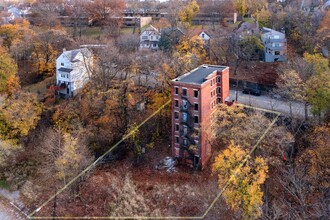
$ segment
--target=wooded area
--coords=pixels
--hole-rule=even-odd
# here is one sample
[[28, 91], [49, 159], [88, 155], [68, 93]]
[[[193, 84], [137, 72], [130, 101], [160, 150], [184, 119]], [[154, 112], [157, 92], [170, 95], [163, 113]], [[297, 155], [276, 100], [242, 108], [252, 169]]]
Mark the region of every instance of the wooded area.
[[[12, 191], [19, 190], [21, 200], [27, 213], [31, 213], [64, 186], [71, 184], [39, 211], [37, 216], [202, 216], [217, 194], [223, 187], [227, 187], [222, 196], [204, 219], [326, 219], [330, 217], [330, 80], [329, 57], [322, 56], [322, 48], [330, 49], [330, 10], [321, 10], [316, 0], [312, 9], [304, 10], [300, 7], [300, 1], [290, 0], [281, 2], [268, 0], [182, 1], [172, 1], [98, 0], [93, 1], [73, 0], [69, 3], [64, 0], [25, 0], [32, 7], [29, 21], [23, 18], [0, 24], [0, 181], [6, 182]], [[175, 173], [155, 169], [155, 165], [171, 153], [169, 149], [171, 133], [171, 108], [168, 104], [156, 115], [137, 129], [138, 125], [167, 102], [171, 96], [171, 80], [205, 63], [230, 67], [230, 77], [236, 81], [247, 76], [256, 79], [269, 70], [273, 74], [272, 93], [279, 95], [286, 103], [302, 102], [307, 112], [310, 105], [313, 117], [297, 118], [293, 113], [279, 115], [236, 105], [218, 105], [211, 125], [203, 125], [203, 129], [210, 134], [212, 147], [212, 159], [206, 170], [196, 171], [179, 164]], [[68, 99], [60, 98], [54, 90], [56, 71], [56, 59], [64, 51], [78, 48], [82, 45], [94, 45], [91, 49], [94, 61], [89, 81], [78, 95]], [[287, 61], [269, 65], [254, 58], [264, 49], [259, 36], [245, 36], [234, 42], [235, 32], [244, 21], [285, 32], [287, 40]], [[182, 30], [182, 35], [174, 31], [165, 36], [162, 32], [158, 51], [140, 50], [140, 36], [142, 29], [136, 26], [130, 29], [121, 27], [123, 11], [128, 8], [132, 10], [157, 10], [169, 15], [151, 22], [156, 29]], [[72, 184], [69, 182], [129, 133], [126, 139]], [[209, 24], [195, 25], [192, 20], [201, 13], [210, 13], [213, 19]], [[61, 24], [60, 16], [66, 16], [71, 19], [73, 25], [69, 27]], [[241, 22], [233, 24], [226, 21], [236, 11]], [[208, 44], [198, 34], [202, 30], [213, 36]], [[268, 131], [255, 150], [250, 154], [251, 150], [265, 131]], [[32, 91], [35, 85], [41, 86], [45, 90]], [[95, 21], [86, 25], [85, 18]], [[274, 125], [267, 130], [275, 118]], [[6, 17], [3, 10], [0, 17]], [[248, 159], [242, 164], [248, 154]]]

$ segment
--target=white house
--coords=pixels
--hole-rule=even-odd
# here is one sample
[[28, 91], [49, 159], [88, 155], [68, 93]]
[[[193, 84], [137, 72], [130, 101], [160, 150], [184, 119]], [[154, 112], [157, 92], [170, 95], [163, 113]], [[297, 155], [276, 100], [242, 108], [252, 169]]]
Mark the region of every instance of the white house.
[[60, 85], [59, 93], [66, 97], [71, 97], [77, 94], [89, 80], [91, 76], [91, 69], [93, 64], [93, 60], [92, 53], [86, 48], [77, 49], [68, 51], [64, 49], [62, 54], [57, 58], [56, 63], [56, 82], [59, 87]]
[[148, 49], [157, 50], [159, 47], [159, 40], [161, 35], [159, 31], [154, 27], [151, 24], [151, 26], [143, 30], [140, 36], [140, 49], [146, 48]]
[[199, 37], [200, 37], [204, 40], [205, 44], [208, 44], [211, 37], [211, 36], [204, 31], [202, 31], [201, 33], [200, 31]]

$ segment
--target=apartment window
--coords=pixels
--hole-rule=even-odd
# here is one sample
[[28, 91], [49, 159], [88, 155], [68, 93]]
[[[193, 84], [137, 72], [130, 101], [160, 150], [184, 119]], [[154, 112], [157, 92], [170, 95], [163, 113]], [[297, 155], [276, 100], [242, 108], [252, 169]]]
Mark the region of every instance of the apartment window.
[[199, 117], [198, 116], [194, 116], [194, 123], [199, 123]]
[[220, 104], [220, 98], [217, 98], [217, 104]]
[[182, 107], [183, 109], [187, 109], [188, 105], [188, 104], [187, 100], [182, 100]]
[[213, 84], [213, 80], [211, 80], [211, 87]]
[[199, 93], [198, 90], [194, 90], [194, 98], [198, 98]]
[[174, 112], [175, 119], [178, 119], [179, 117], [179, 112]]
[[218, 76], [217, 79], [217, 83], [221, 83], [221, 76]]
[[175, 107], [179, 107], [179, 103], [178, 100], [175, 100]]
[[179, 131], [179, 124], [175, 124], [175, 131]]
[[199, 110], [199, 106], [198, 103], [194, 103], [194, 110], [197, 111]]
[[179, 137], [177, 136], [175, 136], [175, 143], [179, 143]]
[[217, 87], [217, 94], [220, 94], [221, 92], [221, 91], [220, 87]]
[[178, 95], [179, 93], [179, 89], [180, 88], [176, 87], [173, 89], [175, 90], [175, 94]]
[[211, 94], [210, 92], [211, 95], [211, 99], [213, 96], [213, 91], [211, 91]]
[[187, 96], [187, 89], [185, 88], [182, 89], [182, 94], [183, 96]]

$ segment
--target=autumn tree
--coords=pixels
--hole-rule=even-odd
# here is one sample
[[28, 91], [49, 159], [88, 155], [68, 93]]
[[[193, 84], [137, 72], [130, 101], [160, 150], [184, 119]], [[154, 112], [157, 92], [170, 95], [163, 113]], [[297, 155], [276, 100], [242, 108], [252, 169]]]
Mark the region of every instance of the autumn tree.
[[6, 91], [8, 92], [8, 88], [12, 88], [12, 83], [15, 79], [15, 75], [17, 72], [17, 65], [12, 59], [5, 48], [2, 48], [0, 45], [0, 61], [1, 59], [0, 66], [0, 93], [2, 93]]
[[245, 0], [236, 0], [235, 3], [235, 7], [237, 11], [238, 11], [241, 16], [245, 16], [247, 12], [248, 8], [247, 10], [247, 1]]
[[[266, 130], [271, 123], [271, 120], [262, 113], [248, 109], [244, 109], [244, 107], [237, 105], [232, 106], [222, 105], [218, 105], [212, 116], [212, 125], [202, 125], [202, 127], [209, 135], [209, 140], [214, 150], [218, 151], [231, 143], [239, 145], [246, 150], [250, 150], [256, 144], [258, 139]], [[272, 126], [256, 150], [256, 155], [262, 156], [266, 160], [269, 165], [276, 165], [283, 159], [283, 155], [290, 150], [290, 148], [294, 142], [294, 139], [292, 135], [285, 126], [278, 124]]]
[[208, 61], [208, 56], [206, 50], [204, 46], [205, 42], [198, 36], [194, 36], [192, 37], [184, 37], [181, 41], [179, 45], [177, 45], [177, 51], [174, 55], [175, 58], [177, 63], [181, 68], [181, 73], [186, 72], [195, 67], [201, 64], [209, 62]]
[[319, 120], [321, 120], [321, 115], [327, 112], [330, 108], [330, 77], [329, 73], [330, 71], [328, 65], [328, 60], [324, 58], [319, 54], [309, 54], [305, 53], [304, 58], [309, 64], [310, 77], [307, 81], [308, 88], [307, 91], [307, 98], [308, 102], [312, 105], [312, 112], [319, 116]]
[[260, 157], [252, 158], [248, 158], [245, 162], [244, 158], [248, 157], [248, 151], [244, 150], [238, 145], [231, 143], [225, 150], [216, 157], [212, 167], [212, 172], [218, 175], [218, 183], [220, 190], [227, 186], [223, 194], [225, 201], [231, 208], [235, 210], [239, 209], [243, 211], [243, 215], [249, 218], [256, 218], [261, 216], [261, 207], [263, 203], [262, 199], [263, 195], [261, 188], [267, 177], [268, 167], [264, 159]]
[[62, 0], [38, 0], [32, 5], [31, 9], [31, 13], [29, 17], [32, 25], [40, 26], [49, 29], [56, 28], [60, 28], [61, 26], [60, 21], [58, 17], [63, 9], [61, 6], [63, 5], [64, 1]]
[[73, 35], [72, 33], [73, 38], [76, 38], [77, 36], [81, 37], [82, 33], [82, 30], [84, 19], [88, 18], [87, 17], [87, 13], [86, 6], [87, 6], [86, 2], [78, 0], [74, 0], [72, 3], [72, 10], [69, 11], [68, 16], [70, 16], [72, 18], [73, 24]]
[[56, 174], [58, 179], [62, 181], [65, 186], [71, 179], [75, 177], [85, 168], [90, 164], [93, 160], [92, 154], [90, 153], [86, 143], [83, 142], [84, 139], [78, 135], [78, 137], [74, 137], [66, 132], [63, 136], [63, 146], [60, 150], [60, 154], [55, 161], [55, 165], [57, 172]]
[[277, 79], [276, 86], [279, 88], [275, 90], [275, 93], [279, 94], [284, 98], [289, 101], [290, 113], [291, 117], [293, 116], [292, 113], [292, 101], [306, 101], [306, 85], [295, 70], [286, 69], [279, 73], [279, 78]]
[[35, 95], [29, 93], [19, 92], [9, 98], [5, 100], [3, 105], [1, 106], [0, 113], [0, 137], [3, 139], [9, 139], [15, 141], [17, 141], [20, 137], [28, 135], [29, 131], [33, 129], [37, 126], [38, 121], [40, 120], [40, 116], [42, 112], [42, 105], [38, 101]]
[[199, 11], [199, 6], [195, 0], [191, 1], [190, 1], [188, 5], [187, 5], [183, 8], [182, 9], [179, 13], [180, 21], [183, 22], [188, 23], [186, 24], [191, 25], [192, 20], [194, 17]]
[[305, 52], [313, 53], [318, 41], [318, 39], [314, 36], [317, 36], [317, 29], [319, 25], [319, 21], [318, 18], [314, 17], [310, 14], [307, 14], [300, 10], [296, 10], [286, 14], [284, 21], [284, 27], [286, 35], [288, 42], [292, 44], [297, 52], [301, 54]]
[[90, 2], [86, 5], [86, 9], [89, 16], [91, 20], [100, 25], [101, 31], [103, 30], [101, 29], [107, 29], [113, 34], [118, 33], [118, 29], [121, 21], [113, 17], [121, 18], [122, 16], [121, 14], [125, 4], [123, 0], [95, 0], [97, 1]]
[[52, 29], [44, 32], [39, 33], [33, 40], [32, 47], [32, 56], [35, 60], [35, 64], [38, 70], [41, 75], [53, 74], [55, 70], [56, 62], [57, 57], [59, 52], [63, 50], [64, 47], [68, 49], [76, 47], [77, 43], [70, 38], [65, 31]]
[[320, 23], [320, 25], [317, 31], [317, 35], [320, 40], [320, 46], [327, 46], [329, 49], [330, 45], [330, 12], [328, 9], [325, 13], [325, 14]]
[[3, 40], [2, 44], [3, 46], [8, 48], [9, 49], [11, 48], [13, 44], [22, 43], [27, 38], [32, 35], [33, 35], [33, 31], [29, 28], [29, 23], [28, 21], [24, 19], [19, 19], [21, 20], [17, 20], [12, 24], [4, 24], [0, 26], [0, 36], [1, 36]]

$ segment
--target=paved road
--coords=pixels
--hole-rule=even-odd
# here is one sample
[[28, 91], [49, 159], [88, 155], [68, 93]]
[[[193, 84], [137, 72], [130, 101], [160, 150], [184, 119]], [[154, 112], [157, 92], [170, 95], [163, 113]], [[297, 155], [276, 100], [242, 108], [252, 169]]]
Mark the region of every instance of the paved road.
[[21, 220], [25, 219], [16, 209], [7, 202], [5, 201], [0, 198], [0, 219], [3, 220]]
[[[244, 94], [240, 91], [238, 91], [238, 102], [244, 104], [256, 107], [272, 110], [280, 112], [287, 115], [290, 115], [290, 103], [279, 99], [272, 98], [264, 94], [260, 96], [256, 96]], [[292, 113], [293, 117], [305, 118], [305, 108], [303, 103], [299, 102], [292, 102], [291, 106], [292, 110]], [[230, 100], [234, 100], [235, 98], [235, 90], [230, 90]], [[312, 115], [310, 111], [310, 106], [308, 109], [308, 116], [312, 118]]]

